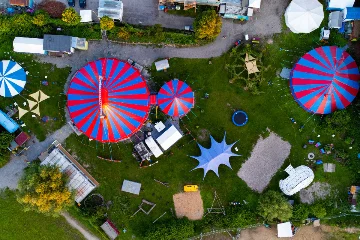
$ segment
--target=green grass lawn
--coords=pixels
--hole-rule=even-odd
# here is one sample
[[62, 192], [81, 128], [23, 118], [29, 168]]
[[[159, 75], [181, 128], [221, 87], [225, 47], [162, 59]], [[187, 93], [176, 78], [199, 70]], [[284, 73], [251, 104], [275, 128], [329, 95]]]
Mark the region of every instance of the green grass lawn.
[[33, 212], [24, 212], [21, 205], [17, 202], [15, 193], [9, 190], [6, 190], [0, 193], [0, 219], [1, 231], [0, 239], [9, 239], [16, 240], [29, 239], [50, 240], [54, 239], [61, 240], [67, 240], [72, 239], [76, 240], [85, 239], [81, 233], [71, 227], [62, 216], [57, 218], [56, 218]]
[[[333, 138], [319, 126], [320, 118], [307, 113], [294, 101], [289, 89], [288, 81], [277, 78], [275, 73], [283, 66], [291, 67], [293, 63], [307, 51], [321, 44], [317, 41], [318, 31], [306, 37], [290, 34], [283, 34], [275, 38], [273, 45], [268, 45], [264, 48], [265, 64], [272, 66], [266, 81], [260, 88], [263, 94], [256, 96], [243, 89], [242, 83], [237, 82], [230, 85], [225, 66], [228, 60], [228, 54], [212, 59], [211, 66], [208, 59], [170, 59], [170, 67], [167, 72], [152, 72], [152, 78], [158, 90], [164, 82], [174, 78], [185, 80], [195, 92], [196, 101], [195, 108], [181, 122], [183, 131], [192, 133], [185, 136], [159, 159], [159, 163], [147, 168], [139, 168], [137, 163], [131, 155], [132, 144], [120, 143], [108, 145], [89, 141], [87, 137], [71, 135], [66, 142], [66, 148], [76, 155], [81, 163], [88, 166], [88, 170], [101, 185], [96, 191], [102, 194], [106, 200], [111, 200], [113, 204], [109, 211], [109, 217], [119, 229], [127, 229], [127, 233], [122, 235], [122, 239], [130, 239], [132, 234], [143, 234], [156, 218], [167, 211], [160, 221], [166, 221], [174, 217], [172, 195], [182, 191], [183, 184], [199, 184], [205, 208], [210, 207], [213, 199], [213, 192], [217, 192], [224, 205], [228, 205], [229, 202], [246, 200], [251, 207], [255, 207], [259, 194], [252, 191], [236, 174], [245, 160], [249, 157], [253, 147], [260, 135], [264, 136], [268, 135], [267, 128], [275, 132], [292, 145], [290, 156], [269, 184], [268, 189], [279, 191], [278, 182], [288, 175], [282, 170], [290, 163], [294, 166], [309, 164], [305, 161], [309, 152], [315, 152], [319, 158], [319, 150], [312, 146], [305, 149], [301, 148], [309, 139], [320, 140], [323, 144], [334, 143], [337, 148], [348, 148], [339, 135]], [[212, 171], [203, 179], [203, 170], [189, 171], [197, 166], [197, 162], [188, 155], [199, 155], [200, 151], [196, 145], [196, 141], [206, 147], [210, 146], [209, 138], [201, 139], [201, 133], [204, 129], [210, 132], [216, 140], [220, 141], [226, 131], [228, 144], [240, 140], [235, 145], [243, 156], [230, 158], [233, 170], [221, 165], [219, 169], [220, 179]], [[346, 189], [354, 179], [351, 171], [346, 166], [337, 163], [336, 172], [331, 174], [324, 174], [322, 166], [314, 168], [316, 181], [326, 181], [341, 192], [346, 194]], [[131, 195], [120, 191], [121, 186], [124, 179], [139, 182], [143, 185], [139, 196]], [[234, 109], [240, 109], [248, 112], [249, 122], [245, 127], [237, 127], [232, 124], [231, 117]], [[142, 198], [158, 204], [148, 216], [141, 212], [131, 218], [132, 213], [136, 211]], [[121, 214], [122, 203], [119, 199], [124, 197], [128, 198], [131, 206]], [[121, 164], [99, 160], [97, 156], [122, 160]], [[323, 162], [334, 162], [332, 155], [322, 155]], [[171, 185], [167, 188], [155, 182], [154, 178]], [[336, 36], [330, 41], [334, 44], [344, 45]], [[297, 125], [290, 121], [291, 117], [297, 120]], [[211, 96], [207, 99], [203, 98], [205, 93]], [[302, 131], [298, 131], [301, 125], [305, 125]], [[279, 49], [294, 49], [290, 51], [283, 51]], [[163, 119], [161, 112], [158, 117]], [[154, 119], [154, 113], [149, 118]], [[293, 197], [298, 201], [298, 195]], [[272, 82], [268, 86], [267, 81]], [[318, 133], [321, 137], [317, 138]]]
[[[29, 95], [39, 90], [43, 91], [46, 95], [50, 96], [50, 98], [40, 103], [40, 116], [32, 117], [33, 113], [29, 112], [20, 119], [27, 125], [21, 129], [30, 133], [34, 133], [39, 140], [42, 141], [46, 138], [46, 135], [55, 131], [65, 124], [64, 109], [66, 102], [66, 95], [63, 94], [65, 84], [71, 68], [58, 68], [54, 65], [37, 62], [35, 57], [29, 54], [19, 54], [11, 51], [11, 45], [5, 42], [1, 46], [0, 58], [5, 60], [8, 59], [12, 59], [19, 63], [24, 69], [30, 73], [27, 76], [27, 82], [23, 91], [18, 95], [12, 98], [7, 98], [1, 97], [0, 108], [2, 111], [6, 111], [5, 107], [15, 103], [15, 102], [24, 109], [29, 110], [29, 107], [23, 105], [27, 98], [32, 99]], [[41, 122], [41, 118], [45, 116], [49, 116], [50, 120], [46, 123]], [[44, 80], [47, 80], [49, 84], [45, 86], [40, 83]], [[13, 118], [18, 117], [18, 114], [14, 114]]]

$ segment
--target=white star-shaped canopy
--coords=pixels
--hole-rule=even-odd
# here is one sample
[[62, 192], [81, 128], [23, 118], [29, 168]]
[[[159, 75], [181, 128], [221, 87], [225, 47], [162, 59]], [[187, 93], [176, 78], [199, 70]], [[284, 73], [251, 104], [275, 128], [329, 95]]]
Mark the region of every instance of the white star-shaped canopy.
[[198, 145], [201, 151], [201, 156], [189, 156], [199, 161], [199, 165], [190, 171], [201, 168], [204, 169], [204, 179], [207, 173], [207, 172], [211, 170], [219, 177], [218, 171], [219, 165], [223, 164], [231, 168], [229, 158], [233, 156], [242, 156], [231, 152], [231, 148], [233, 147], [236, 142], [229, 145], [227, 144], [225, 139], [226, 137], [226, 132], [225, 135], [222, 141], [223, 142], [218, 142], [211, 136], [210, 135], [211, 141], [211, 146], [209, 149], [202, 147], [199, 143]]

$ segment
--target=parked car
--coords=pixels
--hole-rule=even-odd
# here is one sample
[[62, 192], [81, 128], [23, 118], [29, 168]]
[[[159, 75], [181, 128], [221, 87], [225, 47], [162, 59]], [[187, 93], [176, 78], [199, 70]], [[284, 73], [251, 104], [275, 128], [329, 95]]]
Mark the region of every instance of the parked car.
[[193, 32], [194, 30], [192, 26], [186, 26], [185, 25], [184, 30], [187, 31]]
[[68, 5], [71, 7], [75, 7], [75, 0], [68, 0]]
[[80, 8], [86, 8], [86, 0], [79, 0], [79, 4]]

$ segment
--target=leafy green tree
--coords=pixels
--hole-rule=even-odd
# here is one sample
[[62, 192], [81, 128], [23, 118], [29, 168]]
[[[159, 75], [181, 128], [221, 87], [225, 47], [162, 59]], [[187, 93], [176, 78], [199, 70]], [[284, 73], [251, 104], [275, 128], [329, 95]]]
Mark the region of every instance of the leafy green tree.
[[318, 218], [322, 218], [326, 216], [327, 215], [326, 208], [319, 203], [312, 205], [310, 209], [312, 215], [313, 215]]
[[284, 221], [289, 220], [292, 216], [292, 207], [283, 196], [281, 193], [274, 191], [270, 190], [264, 194], [259, 198], [258, 207], [258, 214], [263, 217], [266, 221], [270, 221], [279, 220]]
[[198, 15], [198, 16], [195, 20], [193, 25], [194, 25], [195, 36], [197, 39], [201, 39], [210, 40], [214, 39], [220, 34], [222, 25], [221, 19], [214, 10], [207, 10]]
[[10, 134], [6, 132], [1, 132], [0, 135], [0, 167], [4, 166], [9, 160], [10, 158], [10, 152], [8, 149], [8, 148], [10, 144], [13, 140], [14, 139], [13, 135]]
[[114, 20], [107, 16], [105, 16], [100, 19], [100, 28], [103, 30], [107, 31], [111, 30], [114, 27], [115, 23], [114, 25]]
[[43, 11], [39, 10], [41, 11], [36, 11], [36, 12], [32, 20], [32, 22], [33, 24], [38, 26], [41, 27], [45, 25], [49, 22], [50, 18], [48, 14], [44, 11]]
[[194, 229], [194, 223], [186, 219], [181, 219], [177, 220], [174, 220], [159, 224], [153, 225], [148, 231], [144, 239], [147, 240], [169, 240], [186, 239], [194, 235], [195, 234]]
[[74, 200], [74, 194], [70, 191], [66, 185], [68, 180], [67, 176], [60, 172], [59, 168], [55, 166], [45, 165], [40, 165], [37, 163], [32, 163], [26, 170], [24, 175], [19, 182], [18, 187], [18, 194], [17, 199], [24, 207], [25, 211], [29, 211], [31, 210], [49, 215], [58, 215], [63, 210], [72, 205]]
[[296, 220], [300, 220], [301, 221], [307, 219], [310, 213], [310, 206], [306, 204], [296, 204], [293, 208], [293, 212], [292, 219]]
[[71, 26], [74, 26], [80, 23], [81, 18], [79, 14], [76, 12], [74, 8], [66, 8], [62, 14], [62, 21], [66, 23]]

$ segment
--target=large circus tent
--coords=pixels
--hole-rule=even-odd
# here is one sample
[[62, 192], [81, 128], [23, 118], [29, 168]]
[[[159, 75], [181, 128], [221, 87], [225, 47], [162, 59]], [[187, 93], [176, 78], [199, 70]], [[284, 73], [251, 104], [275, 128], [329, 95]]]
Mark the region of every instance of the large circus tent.
[[149, 98], [150, 94], [146, 83], [138, 70], [128, 63], [120, 60], [109, 58], [103, 58], [89, 63], [78, 71], [71, 80], [67, 93], [69, 114], [77, 128], [87, 136], [92, 139], [102, 142], [117, 142], [128, 138], [140, 129], [148, 117], [150, 105]]
[[26, 83], [26, 73], [22, 67], [16, 62], [9, 60], [4, 60], [0, 62], [0, 96], [7, 97], [12, 97], [19, 94], [24, 88]]
[[314, 49], [304, 55], [295, 65], [291, 73], [290, 82], [290, 88], [293, 96], [299, 105], [307, 111], [316, 114], [328, 114], [333, 112], [338, 109], [343, 109], [350, 105], [356, 96], [359, 90], [359, 83], [360, 77], [359, 70], [353, 58], [345, 51], [335, 46], [326, 46]]

